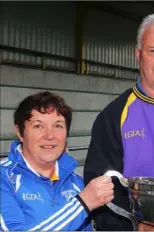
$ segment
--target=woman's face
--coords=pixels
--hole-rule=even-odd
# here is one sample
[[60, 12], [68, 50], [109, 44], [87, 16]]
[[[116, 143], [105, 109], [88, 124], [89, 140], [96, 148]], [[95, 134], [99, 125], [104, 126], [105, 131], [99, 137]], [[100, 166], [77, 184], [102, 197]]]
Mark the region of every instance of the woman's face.
[[23, 143], [23, 154], [24, 156], [31, 165], [35, 168], [42, 166], [47, 165], [54, 163], [58, 159], [65, 148], [67, 133], [65, 118], [61, 115], [58, 115], [56, 111], [51, 111], [50, 113], [46, 113], [44, 114], [39, 112], [35, 110], [32, 110], [32, 116], [29, 121], [25, 121], [25, 125], [23, 138], [20, 134], [18, 128], [17, 129], [17, 135], [22, 143]]

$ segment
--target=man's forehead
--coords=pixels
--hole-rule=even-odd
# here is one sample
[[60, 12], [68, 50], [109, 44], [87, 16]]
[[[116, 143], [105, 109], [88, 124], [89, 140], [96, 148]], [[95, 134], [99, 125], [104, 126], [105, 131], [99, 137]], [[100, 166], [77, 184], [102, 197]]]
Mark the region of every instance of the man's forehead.
[[144, 32], [142, 37], [142, 41], [145, 42], [147, 42], [151, 44], [148, 46], [154, 46], [154, 25], [150, 25]]

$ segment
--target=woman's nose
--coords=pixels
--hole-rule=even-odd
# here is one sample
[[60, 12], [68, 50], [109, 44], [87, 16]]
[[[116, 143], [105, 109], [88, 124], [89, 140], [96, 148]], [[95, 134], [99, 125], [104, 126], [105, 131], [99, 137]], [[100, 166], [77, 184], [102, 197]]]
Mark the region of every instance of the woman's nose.
[[46, 139], [50, 139], [50, 140], [54, 138], [55, 136], [54, 131], [51, 129], [47, 129], [45, 132], [44, 136]]

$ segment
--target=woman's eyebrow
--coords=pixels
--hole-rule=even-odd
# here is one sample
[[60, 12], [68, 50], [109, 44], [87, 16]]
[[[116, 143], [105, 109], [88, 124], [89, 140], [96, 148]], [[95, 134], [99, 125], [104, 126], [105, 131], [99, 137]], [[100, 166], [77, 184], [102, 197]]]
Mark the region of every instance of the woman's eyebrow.
[[34, 122], [39, 122], [39, 123], [43, 121], [40, 120], [30, 120], [32, 124]]
[[64, 123], [64, 120], [58, 120], [54, 122], [57, 123], [58, 122], [59, 123], [63, 122], [61, 123]]

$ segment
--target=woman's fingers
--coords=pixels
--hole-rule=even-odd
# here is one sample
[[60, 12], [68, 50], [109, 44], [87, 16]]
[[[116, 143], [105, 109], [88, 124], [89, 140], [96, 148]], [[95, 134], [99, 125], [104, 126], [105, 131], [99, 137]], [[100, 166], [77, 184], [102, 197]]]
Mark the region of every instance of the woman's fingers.
[[114, 186], [110, 177], [105, 176], [101, 176], [92, 180], [79, 195], [86, 204], [90, 210], [92, 210], [104, 205], [105, 204], [114, 199], [114, 192], [113, 190]]

